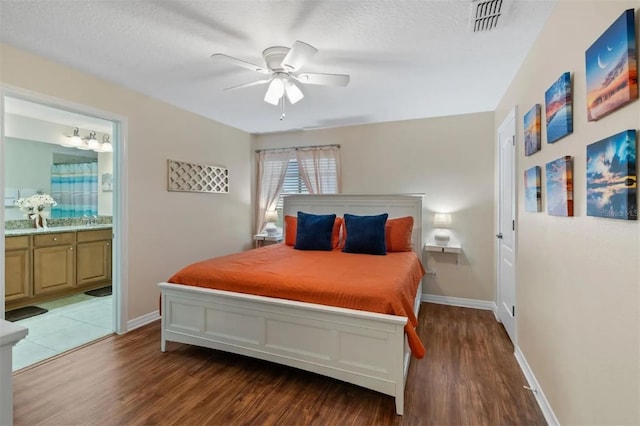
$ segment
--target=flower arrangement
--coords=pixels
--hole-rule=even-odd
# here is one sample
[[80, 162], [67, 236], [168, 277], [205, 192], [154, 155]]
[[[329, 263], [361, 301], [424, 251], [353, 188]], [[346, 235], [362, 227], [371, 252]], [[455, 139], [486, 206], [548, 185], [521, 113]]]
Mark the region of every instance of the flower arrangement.
[[46, 228], [46, 220], [48, 213], [43, 210], [48, 206], [54, 206], [58, 204], [49, 194], [36, 194], [26, 198], [20, 198], [15, 202], [16, 206], [20, 208], [21, 211], [25, 213], [24, 217], [34, 220], [37, 228], [43, 227]]

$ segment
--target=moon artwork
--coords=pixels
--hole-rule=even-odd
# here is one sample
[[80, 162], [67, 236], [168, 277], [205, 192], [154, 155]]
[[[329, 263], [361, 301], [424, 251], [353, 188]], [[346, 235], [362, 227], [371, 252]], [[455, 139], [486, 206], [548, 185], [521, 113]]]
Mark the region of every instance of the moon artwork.
[[593, 43], [586, 52], [587, 105], [588, 121], [595, 121], [638, 98], [637, 61], [637, 53], [634, 10], [628, 9]]

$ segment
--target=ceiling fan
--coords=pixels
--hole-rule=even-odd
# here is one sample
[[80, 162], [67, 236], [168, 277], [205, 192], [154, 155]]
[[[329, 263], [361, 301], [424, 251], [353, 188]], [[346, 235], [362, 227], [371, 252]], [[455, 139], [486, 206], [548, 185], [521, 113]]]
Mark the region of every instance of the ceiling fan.
[[305, 96], [296, 83], [331, 86], [347, 86], [351, 76], [342, 74], [310, 73], [298, 73], [299, 69], [318, 51], [315, 47], [301, 41], [296, 41], [291, 48], [276, 46], [265, 49], [262, 53], [266, 66], [260, 66], [220, 53], [211, 55], [212, 59], [225, 62], [230, 64], [255, 71], [270, 76], [268, 78], [231, 87], [223, 90], [233, 90], [258, 85], [268, 85], [264, 100], [273, 105], [278, 105], [281, 101], [284, 108], [284, 99], [285, 95], [291, 104], [295, 104]]

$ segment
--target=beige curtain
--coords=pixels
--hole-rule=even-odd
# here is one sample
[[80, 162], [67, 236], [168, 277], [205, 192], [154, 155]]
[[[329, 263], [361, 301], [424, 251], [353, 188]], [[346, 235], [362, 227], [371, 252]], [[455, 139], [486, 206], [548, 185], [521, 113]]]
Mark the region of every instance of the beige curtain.
[[339, 146], [318, 146], [320, 147], [297, 148], [296, 155], [300, 174], [310, 194], [332, 194], [341, 193], [342, 187], [341, 174], [340, 151]]
[[292, 150], [278, 150], [276, 151], [262, 151], [257, 153], [257, 198], [256, 202], [257, 208], [255, 221], [256, 227], [256, 232], [261, 232], [265, 225], [265, 211], [275, 209], [283, 184], [288, 164], [292, 154]]

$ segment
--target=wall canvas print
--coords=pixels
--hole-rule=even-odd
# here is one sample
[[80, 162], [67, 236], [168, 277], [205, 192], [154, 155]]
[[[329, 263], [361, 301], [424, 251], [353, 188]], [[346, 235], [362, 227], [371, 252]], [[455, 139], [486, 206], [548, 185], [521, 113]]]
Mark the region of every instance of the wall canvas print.
[[627, 130], [587, 146], [587, 215], [592, 216], [631, 220], [637, 220], [637, 194], [636, 143], [636, 130]]
[[565, 156], [546, 164], [547, 209], [549, 215], [560, 216], [573, 216], [573, 161], [571, 156]]
[[525, 211], [530, 212], [541, 212], [541, 169], [538, 165], [525, 170]]
[[545, 93], [545, 109], [547, 137], [547, 143], [553, 143], [567, 135], [573, 133], [572, 101], [571, 78], [570, 72], [565, 72], [560, 77]]
[[524, 115], [524, 133], [525, 155], [529, 156], [541, 149], [541, 108], [540, 104], [537, 104]]
[[634, 9], [628, 9], [589, 47], [586, 53], [587, 107], [588, 113], [588, 121], [594, 121], [614, 111], [628, 103], [638, 98], [637, 63], [637, 51], [635, 35]]
[[112, 192], [113, 190], [113, 174], [111, 173], [105, 173], [101, 175], [102, 191], [105, 192]]

